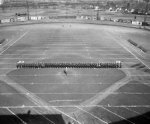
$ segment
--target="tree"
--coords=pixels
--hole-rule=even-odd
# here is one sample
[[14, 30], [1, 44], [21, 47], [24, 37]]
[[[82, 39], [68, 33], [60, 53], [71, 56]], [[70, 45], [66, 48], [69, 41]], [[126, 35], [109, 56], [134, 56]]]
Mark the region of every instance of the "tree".
[[130, 9], [130, 3], [127, 3], [127, 9]]
[[148, 3], [150, 0], [143, 0]]

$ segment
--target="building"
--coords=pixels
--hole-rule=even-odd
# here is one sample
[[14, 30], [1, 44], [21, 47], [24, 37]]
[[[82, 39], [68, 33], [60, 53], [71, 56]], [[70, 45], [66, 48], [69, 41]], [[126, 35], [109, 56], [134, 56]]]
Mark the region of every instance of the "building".
[[0, 0], [0, 5], [4, 4], [3, 3], [3, 0]]

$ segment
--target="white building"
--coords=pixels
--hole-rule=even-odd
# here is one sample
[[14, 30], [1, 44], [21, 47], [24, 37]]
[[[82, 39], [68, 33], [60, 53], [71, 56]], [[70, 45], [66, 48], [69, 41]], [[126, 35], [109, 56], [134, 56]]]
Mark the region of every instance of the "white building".
[[3, 4], [3, 0], [0, 0], [0, 5]]

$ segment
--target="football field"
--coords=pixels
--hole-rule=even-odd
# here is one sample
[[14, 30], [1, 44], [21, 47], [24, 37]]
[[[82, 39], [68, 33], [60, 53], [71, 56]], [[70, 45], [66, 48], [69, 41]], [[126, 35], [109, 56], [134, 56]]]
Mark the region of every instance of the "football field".
[[[5, 27], [1, 27], [0, 32], [0, 39], [6, 38], [6, 42], [0, 46], [0, 114], [2, 115], [11, 114], [23, 122], [25, 122], [16, 114], [25, 113], [30, 110], [32, 114], [38, 114], [52, 124], [51, 120], [47, 119], [43, 114], [62, 114], [66, 122], [71, 120], [73, 122], [77, 124], [107, 124], [123, 120], [128, 124], [135, 124], [134, 120], [129, 120], [129, 118], [135, 117], [150, 111], [150, 75], [149, 71], [150, 67], [149, 54], [150, 43], [148, 42], [150, 38], [150, 32], [138, 29], [122, 27], [101, 25], [67, 23], [66, 23], [54, 23], [50, 24], [40, 24], [28, 25]], [[97, 69], [93, 68], [38, 68], [40, 69], [27, 68], [17, 69], [16, 65], [18, 61], [23, 61], [26, 63], [41, 63], [39, 62], [48, 63], [97, 63], [104, 62], [108, 63], [112, 62], [121, 61], [123, 67], [119, 69], [115, 68], [101, 68]], [[136, 49], [127, 42], [129, 38], [142, 45], [148, 50], [147, 54]], [[145, 115], [141, 117], [141, 121], [146, 121], [150, 120], [149, 116]], [[67, 70], [67, 74], [63, 73]]]

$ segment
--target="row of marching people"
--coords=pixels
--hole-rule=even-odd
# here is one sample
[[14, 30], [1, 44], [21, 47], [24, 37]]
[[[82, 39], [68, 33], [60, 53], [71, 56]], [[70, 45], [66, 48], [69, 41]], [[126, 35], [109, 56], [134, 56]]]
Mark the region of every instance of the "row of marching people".
[[19, 68], [121, 68], [121, 63], [17, 63], [16, 67]]

